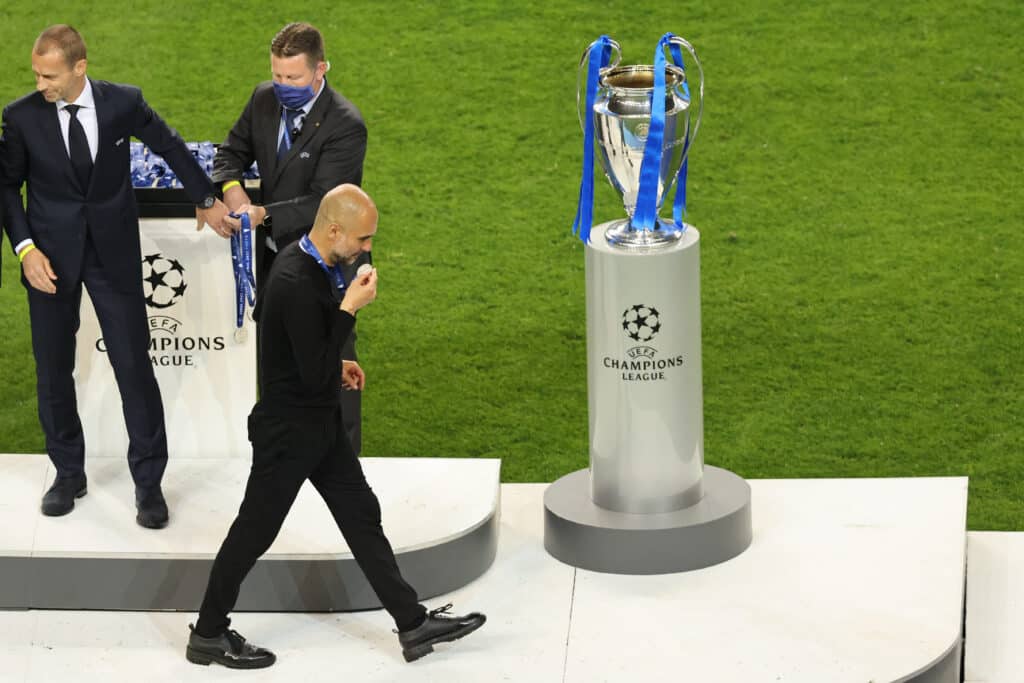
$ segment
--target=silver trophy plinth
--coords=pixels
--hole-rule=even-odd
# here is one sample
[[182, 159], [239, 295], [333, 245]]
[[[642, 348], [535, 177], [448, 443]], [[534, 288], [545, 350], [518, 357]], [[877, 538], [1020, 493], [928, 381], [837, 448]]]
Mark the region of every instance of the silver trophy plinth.
[[[700, 314], [700, 234], [692, 226], [656, 217], [651, 227], [639, 226], [636, 216], [641, 187], [641, 169], [651, 125], [655, 65], [620, 66], [617, 61], [601, 69], [592, 107], [581, 112], [581, 126], [591, 115], [597, 156], [611, 185], [621, 195], [628, 218], [595, 225], [585, 249], [587, 310], [588, 396], [590, 468], [567, 475], [552, 484], [545, 495], [545, 546], [553, 556], [577, 567], [606, 572], [638, 574], [677, 572], [706, 567], [729, 559], [744, 551], [751, 541], [750, 488], [743, 479], [725, 470], [704, 465]], [[703, 72], [692, 130], [690, 114], [694, 107], [683, 67], [665, 66], [664, 133], [657, 166], [656, 206], [660, 208], [684, 161], [698, 129], [703, 105]], [[692, 46], [680, 37], [663, 38], [687, 50], [700, 72], [700, 63]]]

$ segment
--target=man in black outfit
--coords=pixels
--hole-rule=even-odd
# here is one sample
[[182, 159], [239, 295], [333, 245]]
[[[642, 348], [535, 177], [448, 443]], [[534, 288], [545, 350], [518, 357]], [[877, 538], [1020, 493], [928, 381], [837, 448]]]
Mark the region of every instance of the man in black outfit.
[[369, 250], [377, 228], [377, 211], [371, 199], [355, 185], [344, 184], [325, 194], [309, 235], [279, 251], [255, 313], [258, 327], [259, 397], [247, 423], [253, 448], [253, 463], [241, 508], [214, 562], [206, 593], [186, 650], [187, 659], [200, 665], [216, 662], [232, 668], [260, 668], [272, 665], [276, 658], [270, 651], [248, 644], [230, 625], [228, 615], [237, 601], [241, 583], [258, 558], [271, 546], [304, 481], [308, 478], [326, 502], [351, 551], [383, 605], [395, 620], [405, 659], [410, 662], [431, 652], [435, 643], [455, 640], [481, 627], [486, 617], [476, 612], [460, 618], [444, 614], [449, 606], [428, 612], [419, 602], [415, 590], [402, 578], [391, 547], [382, 530], [380, 504], [366, 481], [344, 431], [338, 388], [361, 389], [366, 377], [356, 362], [341, 359], [341, 350], [355, 323], [355, 313], [376, 298], [377, 274], [372, 269], [346, 283], [341, 267]]

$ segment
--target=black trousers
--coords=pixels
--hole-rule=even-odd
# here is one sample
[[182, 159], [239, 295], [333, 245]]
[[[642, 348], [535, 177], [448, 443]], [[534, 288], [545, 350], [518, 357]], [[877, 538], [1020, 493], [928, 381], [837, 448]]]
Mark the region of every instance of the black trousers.
[[272, 544], [303, 483], [308, 478], [326, 503], [363, 573], [400, 630], [418, 625], [425, 613], [414, 589], [402, 578], [391, 547], [381, 527], [381, 512], [378, 500], [366, 481], [359, 462], [351, 450], [342, 422], [340, 410], [333, 411], [326, 419], [286, 418], [266, 414], [258, 404], [249, 418], [249, 438], [253, 445], [253, 463], [241, 507], [215, 559], [196, 627], [200, 635], [211, 637], [224, 631], [230, 624], [229, 614], [236, 604], [242, 582], [257, 560]]
[[168, 454], [163, 407], [148, 348], [150, 339], [145, 301], [141, 283], [130, 291], [122, 291], [114, 286], [97, 255], [91, 240], [87, 236], [80, 281], [65, 289], [67, 283], [58, 282], [58, 294], [47, 294], [28, 286], [28, 297], [33, 349], [36, 365], [38, 412], [48, 453], [60, 477], [76, 476], [84, 472], [85, 446], [78, 410], [74, 379], [76, 336], [80, 323], [80, 308], [83, 284], [88, 289], [103, 335], [103, 342], [116, 379], [129, 438], [128, 459], [130, 470], [136, 485], [148, 489], [159, 485], [166, 467]]

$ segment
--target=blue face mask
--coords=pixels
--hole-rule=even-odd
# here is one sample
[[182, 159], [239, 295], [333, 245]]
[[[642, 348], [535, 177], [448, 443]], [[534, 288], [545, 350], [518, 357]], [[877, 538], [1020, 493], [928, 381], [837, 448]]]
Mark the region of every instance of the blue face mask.
[[316, 95], [311, 84], [303, 87], [291, 86], [282, 84], [275, 81], [273, 84], [274, 91], [280, 103], [285, 107], [289, 109], [299, 109], [309, 102]]

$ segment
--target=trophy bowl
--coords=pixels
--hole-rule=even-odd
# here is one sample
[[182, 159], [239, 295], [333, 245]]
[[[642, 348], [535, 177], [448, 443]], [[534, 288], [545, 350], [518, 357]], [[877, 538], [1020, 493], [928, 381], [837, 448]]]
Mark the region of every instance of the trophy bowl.
[[[586, 113], [581, 91], [577, 96], [581, 125], [585, 127], [584, 115], [592, 117], [594, 140], [600, 164], [611, 185], [620, 196], [628, 218], [611, 221], [605, 225], [605, 236], [609, 243], [624, 247], [653, 247], [673, 243], [680, 238], [685, 228], [677, 215], [674, 221], [657, 217], [665, 197], [677, 181], [699, 127], [703, 106], [703, 71], [693, 47], [681, 37], [673, 36], [666, 41], [673, 49], [684, 48], [693, 59], [700, 77], [695, 98], [689, 86], [686, 72], [681, 60], [664, 65], [664, 124], [661, 147], [655, 161], [657, 168], [656, 204], [654, 225], [641, 226], [635, 219], [638, 201], [643, 192], [641, 172], [650, 131], [656, 83], [656, 65], [620, 65], [618, 59], [599, 70], [592, 110]], [[678, 191], [685, 193], [685, 170]], [[618, 44], [610, 40], [614, 52], [619, 52]], [[581, 62], [581, 69], [589, 54], [589, 47]], [[691, 122], [691, 111], [695, 107], [696, 115]], [[656, 179], [648, 173], [648, 182]]]
[[[597, 100], [594, 105], [595, 137], [601, 165], [612, 186], [620, 196], [629, 219], [620, 219], [607, 228], [605, 235], [610, 242], [627, 246], [649, 246], [677, 240], [681, 234], [671, 222], [660, 219], [655, 230], [640, 230], [632, 224], [640, 185], [640, 172], [651, 119], [651, 105], [654, 87], [654, 67], [650, 65], [617, 66], [601, 75]], [[665, 125], [663, 148], [658, 178], [657, 205], [660, 210], [665, 196], [674, 183], [683, 160], [690, 126], [689, 114], [690, 102], [683, 89], [686, 80], [685, 73], [675, 66], [666, 66]]]

